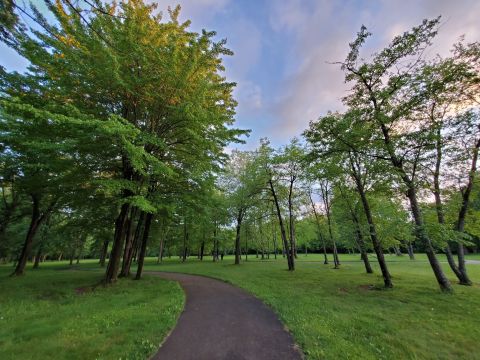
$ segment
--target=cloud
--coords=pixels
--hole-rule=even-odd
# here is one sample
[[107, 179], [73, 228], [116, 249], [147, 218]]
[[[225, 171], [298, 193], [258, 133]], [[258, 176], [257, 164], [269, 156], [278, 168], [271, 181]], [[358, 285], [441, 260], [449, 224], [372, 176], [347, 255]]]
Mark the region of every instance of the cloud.
[[235, 96], [239, 104], [239, 112], [245, 112], [247, 116], [249, 113], [254, 112], [262, 108], [263, 104], [262, 95], [262, 91], [259, 85], [256, 84], [247, 80], [240, 82], [235, 90]]
[[332, 1], [313, 1], [286, 0], [272, 4], [270, 23], [273, 31], [293, 35], [294, 42], [287, 50], [286, 56], [290, 59], [287, 68], [287, 75], [283, 82], [282, 91], [277, 94], [273, 110], [279, 119], [279, 126], [276, 126], [276, 136], [287, 139], [298, 134], [308, 126], [308, 121], [314, 119], [330, 110], [342, 110], [341, 99], [349, 88], [344, 82], [344, 76], [338, 66], [329, 63], [343, 60], [348, 52], [348, 43], [352, 40], [362, 24], [366, 25], [373, 34], [364, 49], [366, 55], [385, 46], [394, 36], [400, 34], [418, 24], [425, 18], [433, 18], [442, 14], [442, 26], [429, 55], [433, 56], [437, 53], [447, 55], [451, 46], [463, 34], [467, 34], [467, 41], [477, 41], [480, 37], [480, 24], [477, 17], [480, 12], [480, 2], [473, 0], [456, 1], [438, 0], [428, 0], [420, 2], [412, 0], [358, 2], [346, 0], [341, 3]]
[[210, 23], [218, 14], [224, 12], [231, 0], [149, 0], [150, 3], [158, 3], [158, 10], [162, 11], [165, 15], [168, 7], [174, 8], [178, 5], [180, 5], [182, 9], [180, 16], [181, 20], [192, 20], [192, 25], [195, 30], [200, 30]]

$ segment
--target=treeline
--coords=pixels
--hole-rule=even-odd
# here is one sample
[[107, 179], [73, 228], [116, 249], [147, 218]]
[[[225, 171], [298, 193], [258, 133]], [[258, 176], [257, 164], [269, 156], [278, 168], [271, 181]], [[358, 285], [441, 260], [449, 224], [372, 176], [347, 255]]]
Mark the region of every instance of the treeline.
[[[436, 254], [444, 253], [460, 284], [471, 285], [464, 252], [477, 250], [479, 235], [480, 193], [476, 177], [480, 130], [479, 126], [480, 44], [454, 43], [450, 57], [425, 57], [439, 29], [440, 19], [428, 20], [392, 40], [387, 47], [368, 57], [360, 56], [361, 47], [371, 34], [362, 26], [344, 61], [337, 64], [351, 88], [343, 100], [346, 111], [327, 113], [311, 123], [301, 137], [275, 150], [265, 138], [254, 151], [234, 151], [227, 157], [224, 147], [248, 132], [232, 128], [236, 103], [231, 94], [235, 84], [227, 82], [223, 74], [222, 57], [231, 55], [224, 41], [214, 42], [215, 32], [192, 33], [178, 19], [180, 8], [170, 10], [167, 21], [155, 12], [155, 7], [136, 0], [110, 5], [97, 1], [80, 6], [65, 0], [47, 4], [53, 22], [33, 7], [25, 9], [10, 0], [0, 10], [2, 40], [31, 62], [25, 74], [1, 71], [0, 147], [1, 185], [0, 259], [15, 262], [15, 275], [23, 274], [28, 260], [55, 259], [97, 257], [106, 268], [105, 283], [114, 282], [118, 276], [129, 276], [133, 260], [137, 262], [137, 279], [141, 276], [145, 256], [178, 256], [185, 262], [189, 256], [203, 257], [210, 254], [214, 262], [228, 253], [234, 254], [236, 265], [250, 253], [263, 258], [284, 256], [289, 270], [294, 270], [299, 251], [321, 251], [325, 262], [341, 268], [341, 252], [359, 252], [367, 273], [373, 272], [368, 254], [374, 253], [387, 288], [394, 286], [384, 252], [407, 253], [414, 259], [414, 251], [425, 252], [441, 290], [451, 291], [451, 285]], [[27, 28], [17, 15], [29, 15], [33, 28]]]

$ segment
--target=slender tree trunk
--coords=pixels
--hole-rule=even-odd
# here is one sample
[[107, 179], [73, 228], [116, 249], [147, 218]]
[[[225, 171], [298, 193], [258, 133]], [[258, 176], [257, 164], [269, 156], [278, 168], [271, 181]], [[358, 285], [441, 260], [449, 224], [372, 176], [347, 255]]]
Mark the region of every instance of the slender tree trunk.
[[389, 273], [381, 244], [377, 236], [375, 224], [373, 218], [368, 200], [364, 189], [364, 185], [356, 168], [352, 158], [351, 162], [352, 176], [356, 184], [357, 192], [359, 193], [362, 204], [369, 228], [370, 236], [374, 250], [376, 254], [378, 263], [379, 263], [384, 281], [384, 286], [387, 288], [392, 288], [393, 286], [390, 273]]
[[426, 252], [430, 264], [441, 290], [449, 292], [453, 290], [449, 281], [445, 275], [436, 256], [432, 243], [425, 231], [424, 223], [420, 208], [417, 200], [416, 187], [413, 180], [409, 178], [404, 168], [403, 163], [396, 155], [390, 137], [389, 130], [384, 123], [380, 123], [381, 129], [383, 135], [384, 143], [389, 154], [390, 160], [392, 164], [397, 170], [407, 188], [407, 198], [409, 199], [412, 215], [414, 219], [416, 228], [416, 237], [421, 243], [425, 244]]
[[[462, 233], [464, 232], [465, 220], [468, 208], [470, 195], [473, 188], [475, 178], [477, 163], [479, 147], [480, 147], [480, 138], [476, 143], [473, 151], [473, 155], [471, 164], [471, 168], [469, 173], [469, 177], [467, 185], [463, 193], [462, 200], [462, 204], [458, 215], [458, 219], [456, 225], [456, 231]], [[460, 284], [465, 285], [472, 285], [472, 283], [468, 276], [467, 272], [465, 259], [464, 252], [464, 248], [463, 244], [459, 242], [458, 245], [458, 269], [461, 275]]]
[[39, 267], [40, 260], [42, 255], [42, 245], [41, 243], [38, 249], [35, 257], [35, 261], [33, 267], [33, 269], [38, 269]]
[[329, 198], [328, 189], [328, 183], [321, 183], [322, 200], [323, 200], [326, 212], [328, 229], [329, 233], [330, 241], [331, 241], [333, 246], [333, 250], [334, 268], [338, 269], [340, 265], [340, 261], [339, 261], [337, 248], [335, 240], [333, 236], [331, 221], [330, 206], [331, 206]]
[[105, 239], [102, 246], [99, 263], [101, 267], [104, 267], [108, 251], [109, 239]]
[[245, 230], [245, 261], [248, 261], [248, 235], [247, 231], [248, 227], [246, 227]]
[[151, 223], [153, 218], [153, 214], [149, 213], [146, 216], [144, 228], [143, 232], [143, 236], [141, 244], [140, 252], [138, 258], [138, 262], [137, 271], [136, 275], [135, 280], [139, 280], [141, 277], [143, 269], [146, 252], [146, 251]]
[[240, 264], [241, 252], [241, 245], [240, 241], [241, 235], [241, 226], [243, 218], [243, 209], [238, 210], [237, 219], [236, 231], [235, 248], [235, 265], [239, 265]]
[[357, 218], [356, 217], [354, 221], [355, 223], [357, 240], [358, 244], [358, 247], [361, 254], [361, 257], [364, 263], [365, 267], [367, 273], [373, 273], [368, 257], [365, 244], [359, 223]]
[[330, 239], [333, 245], [333, 249], [334, 267], [335, 269], [339, 269], [340, 263], [338, 256], [338, 253], [335, 238], [334, 240], [332, 229], [330, 214], [330, 210], [328, 206], [327, 211], [327, 222], [329, 234]]
[[363, 184], [360, 185], [359, 189], [357, 183], [357, 188], [361, 198], [362, 203], [369, 227], [370, 236], [374, 250], [376, 254], [378, 263], [379, 263], [384, 281], [384, 286], [387, 288], [392, 288], [393, 284], [391, 280], [391, 276], [388, 270], [383, 251], [381, 244], [377, 236], [376, 229], [368, 200], [365, 193], [363, 189]]
[[121, 207], [120, 212], [116, 220], [114, 237], [113, 244], [107, 268], [105, 278], [105, 283], [110, 284], [116, 282], [120, 265], [121, 255], [125, 236], [126, 224], [128, 216], [129, 209], [129, 205], [125, 202]]
[[284, 251], [287, 257], [288, 267], [289, 270], [291, 271], [295, 270], [294, 257], [293, 259], [292, 253], [289, 249], [287, 238], [283, 221], [279, 204], [277, 196], [275, 191], [274, 188], [272, 180], [269, 180], [270, 189], [273, 196], [279, 222], [281, 233], [283, 243], [284, 247]]
[[27, 261], [30, 254], [33, 243], [34, 238], [41, 223], [42, 217], [40, 214], [40, 199], [35, 195], [31, 195], [32, 201], [32, 214], [30, 223], [22, 250], [15, 269], [11, 276], [20, 276], [24, 274]]
[[142, 231], [144, 231], [144, 226], [145, 212], [142, 211], [139, 216], [135, 229], [135, 233], [133, 230], [134, 226], [134, 219], [136, 214], [136, 210], [132, 209], [130, 212], [130, 218], [127, 224], [126, 233], [126, 241], [124, 251], [122, 266], [119, 276], [122, 277], [127, 277], [130, 275], [130, 271], [134, 253], [134, 249], [138, 247], [139, 242], [142, 235]]
[[277, 246], [276, 235], [277, 235], [275, 230], [275, 226], [274, 228], [273, 238], [274, 254], [274, 259], [277, 259]]
[[166, 241], [166, 239], [163, 235], [160, 240], [159, 251], [158, 255], [157, 264], [161, 262], [162, 262], [163, 258], [164, 248]]
[[[434, 185], [434, 191], [435, 205], [438, 223], [442, 225], [445, 225], [443, 206], [440, 189], [440, 173], [442, 158], [441, 128], [438, 126], [436, 133], [436, 159], [434, 175], [433, 179]], [[448, 263], [451, 269], [457, 277], [460, 282], [462, 282], [462, 274], [456, 264], [448, 241], [444, 250], [447, 258]]]
[[188, 235], [187, 226], [187, 222], [186, 217], [185, 215], [184, 222], [184, 230], [183, 245], [183, 249], [182, 262], [185, 262], [187, 257]]
[[404, 179], [408, 189], [407, 192], [407, 196], [410, 202], [412, 214], [416, 225], [416, 238], [426, 246], [426, 253], [433, 271], [442, 291], [451, 291], [453, 290], [449, 281], [445, 275], [435, 254], [433, 246], [428, 236], [425, 231], [422, 215], [417, 201], [416, 190], [412, 182], [405, 178]]
[[320, 222], [312, 196], [310, 188], [309, 190], [309, 197], [312, 209], [315, 217], [317, 228], [319, 238], [322, 244], [324, 259], [324, 264], [328, 264], [328, 259], [327, 255], [325, 238], [323, 236], [321, 231]]
[[415, 260], [415, 258], [412, 244], [411, 243], [410, 241], [407, 245], [407, 249], [409, 256], [410, 260]]
[[202, 241], [200, 249], [200, 260], [203, 261], [204, 253], [205, 241]]
[[[124, 243], [122, 262], [121, 269], [118, 277], [127, 277], [129, 274], [128, 263], [131, 259], [131, 255], [133, 255], [132, 249], [133, 247], [134, 234], [133, 232], [135, 219], [137, 210], [132, 207], [129, 212], [129, 215], [126, 222], [125, 237], [125, 245]], [[139, 224], [141, 222], [137, 222], [137, 229]]]
[[214, 262], [218, 261], [218, 251], [217, 232], [217, 223], [216, 219], [214, 224], [213, 239], [213, 248], [212, 261]]
[[293, 208], [292, 200], [293, 192], [293, 184], [295, 180], [295, 178], [291, 178], [290, 182], [288, 198], [289, 223], [290, 246], [290, 247], [292, 254], [292, 255], [296, 260], [297, 256], [296, 252], [295, 233], [294, 223]]

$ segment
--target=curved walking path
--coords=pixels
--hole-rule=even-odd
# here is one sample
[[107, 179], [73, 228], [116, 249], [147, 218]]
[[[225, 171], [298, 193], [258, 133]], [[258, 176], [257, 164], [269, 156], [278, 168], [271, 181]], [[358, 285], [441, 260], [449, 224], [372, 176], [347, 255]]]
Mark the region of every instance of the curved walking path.
[[302, 355], [294, 344], [292, 337], [284, 328], [282, 324], [272, 310], [259, 300], [245, 291], [221, 281], [205, 277], [178, 273], [148, 272], [166, 279], [178, 281], [186, 293], [186, 304], [175, 328], [152, 359], [161, 360], [247, 360], [251, 359], [260, 360], [280, 360], [301, 359]]

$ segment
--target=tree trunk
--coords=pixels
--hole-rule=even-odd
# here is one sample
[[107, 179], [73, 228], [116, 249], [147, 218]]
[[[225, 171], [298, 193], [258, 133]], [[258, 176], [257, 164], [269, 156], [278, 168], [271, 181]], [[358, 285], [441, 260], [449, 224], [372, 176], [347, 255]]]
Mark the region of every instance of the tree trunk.
[[[272, 218], [272, 232], [273, 232], [272, 236], [274, 251], [274, 258], [277, 259], [277, 250], [276, 233], [276, 228], [275, 224]], [[272, 214], [273, 212], [273, 207], [272, 209]]]
[[417, 200], [416, 187], [413, 181], [415, 179], [410, 179], [404, 169], [403, 163], [396, 155], [390, 137], [389, 130], [384, 123], [380, 123], [385, 145], [389, 155], [391, 163], [397, 170], [407, 188], [407, 198], [409, 199], [412, 215], [414, 219], [416, 227], [416, 238], [426, 246], [426, 253], [430, 264], [441, 290], [449, 292], [453, 290], [449, 281], [445, 275], [439, 263], [430, 239], [425, 231], [423, 218]]
[[160, 241], [159, 250], [157, 261], [157, 264], [161, 262], [162, 262], [163, 258], [164, 251], [164, 247], [166, 242], [166, 239], [162, 236]]
[[328, 184], [320, 183], [322, 195], [322, 200], [323, 200], [326, 212], [328, 229], [329, 233], [330, 241], [331, 241], [333, 246], [333, 250], [334, 268], [337, 269], [339, 268], [340, 264], [337, 250], [336, 243], [333, 236], [331, 223], [330, 204], [329, 196], [328, 191]]
[[331, 221], [330, 214], [330, 210], [328, 206], [327, 211], [327, 220], [329, 235], [331, 241], [333, 245], [333, 249], [334, 267], [335, 269], [339, 269], [340, 263], [338, 256], [338, 250], [337, 252], [336, 242], [334, 239], [332, 231]]
[[[436, 133], [436, 159], [434, 175], [434, 191], [435, 205], [438, 224], [445, 225], [443, 206], [440, 189], [440, 173], [442, 158], [441, 130], [442, 128], [438, 127]], [[448, 263], [451, 269], [458, 278], [461, 283], [462, 281], [462, 274], [456, 264], [448, 241], [444, 250], [447, 258]]]
[[292, 198], [293, 194], [293, 185], [295, 178], [291, 178], [290, 182], [288, 198], [289, 223], [290, 246], [290, 248], [292, 253], [292, 257], [297, 258], [296, 250], [295, 235], [294, 221], [293, 210]]
[[391, 276], [388, 270], [383, 251], [381, 244], [377, 236], [376, 229], [373, 218], [367, 198], [365, 193], [363, 189], [363, 184], [360, 185], [359, 189], [357, 183], [357, 188], [359, 192], [364, 210], [367, 220], [369, 226], [370, 236], [374, 250], [376, 254], [379, 265], [381, 269], [382, 274], [384, 281], [384, 286], [387, 288], [392, 288], [393, 284], [391, 280]]
[[100, 258], [99, 263], [100, 267], [104, 267], [107, 256], [108, 251], [109, 239], [105, 239], [103, 243], [100, 255]]
[[241, 250], [241, 245], [240, 241], [241, 233], [241, 226], [243, 218], [243, 209], [238, 210], [237, 219], [236, 231], [235, 246], [235, 263], [236, 265], [240, 264]]
[[419, 205], [418, 204], [416, 194], [416, 190], [412, 182], [404, 176], [404, 181], [408, 187], [407, 196], [410, 202], [412, 214], [416, 225], [416, 238], [426, 246], [426, 253], [435, 276], [442, 291], [451, 291], [453, 290], [449, 281], [445, 275], [436, 256], [430, 239], [425, 231], [424, 224]]
[[289, 270], [291, 271], [295, 270], [294, 257], [293, 259], [292, 253], [289, 249], [287, 238], [283, 221], [279, 204], [277, 196], [275, 191], [274, 188], [272, 180], [269, 180], [270, 189], [273, 197], [274, 198], [274, 202], [276, 209], [279, 223], [281, 232], [282, 239], [284, 247], [284, 251], [287, 257], [288, 267]]
[[205, 241], [202, 241], [200, 249], [200, 260], [203, 261], [204, 253]]
[[409, 255], [410, 260], [415, 260], [415, 258], [412, 244], [411, 243], [410, 241], [407, 246], [407, 250]]
[[370, 262], [369, 261], [368, 256], [362, 234], [359, 223], [358, 224], [358, 219], [355, 220], [356, 232], [356, 233], [359, 250], [361, 254], [361, 257], [364, 263], [365, 269], [367, 273], [373, 273]]
[[129, 206], [126, 202], [121, 207], [120, 212], [116, 220], [114, 237], [113, 244], [107, 268], [105, 276], [105, 283], [110, 284], [116, 282], [120, 265], [121, 255], [122, 250], [125, 236], [126, 224], [128, 216]]
[[135, 280], [139, 280], [141, 277], [143, 269], [146, 252], [146, 251], [151, 223], [153, 218], [153, 214], [149, 213], [146, 216], [144, 228], [143, 232], [143, 236], [141, 244], [140, 252], [138, 258], [138, 262], [137, 271], [136, 275]]
[[357, 192], [359, 193], [364, 211], [369, 227], [370, 236], [374, 250], [376, 254], [378, 263], [379, 263], [384, 281], [384, 287], [388, 288], [392, 288], [393, 284], [391, 278], [384, 256], [383, 250], [380, 242], [377, 236], [375, 224], [373, 218], [368, 200], [365, 192], [363, 183], [359, 173], [357, 171], [352, 158], [351, 160], [351, 166], [352, 172], [351, 174], [356, 184]]
[[327, 255], [325, 239], [323, 236], [321, 232], [320, 223], [317, 211], [311, 194], [311, 190], [309, 188], [309, 197], [313, 212], [315, 217], [317, 228], [319, 238], [322, 244], [323, 250], [324, 260], [324, 264], [328, 264], [328, 259]]
[[40, 199], [35, 195], [31, 195], [32, 201], [32, 214], [30, 223], [22, 250], [15, 269], [11, 276], [20, 276], [24, 274], [27, 261], [30, 254], [34, 238], [41, 223], [43, 217], [40, 214]]
[[38, 269], [39, 267], [40, 260], [42, 255], [42, 245], [41, 243], [38, 249], [35, 257], [35, 261], [33, 267], [33, 269]]
[[[463, 193], [462, 200], [462, 204], [458, 215], [458, 219], [456, 225], [456, 231], [463, 233], [464, 232], [465, 220], [468, 208], [470, 195], [474, 184], [476, 169], [477, 165], [478, 153], [480, 145], [480, 138], [476, 143], [473, 151], [473, 155], [471, 164], [471, 168], [469, 173], [469, 177], [467, 185]], [[463, 244], [459, 242], [458, 245], [458, 269], [461, 275], [460, 284], [465, 285], [472, 285], [472, 283], [468, 276], [467, 272], [465, 259], [464, 252], [464, 248]]]
[[248, 261], [248, 235], [247, 231], [248, 227], [246, 227], [245, 230], [245, 261]]
[[[128, 217], [126, 221], [125, 238], [125, 243], [123, 249], [122, 263], [120, 272], [118, 277], [125, 277], [129, 276], [129, 268], [128, 264], [131, 259], [131, 255], [133, 255], [133, 250], [132, 252], [133, 247], [134, 235], [133, 231], [134, 225], [134, 221], [136, 216], [136, 212], [137, 212], [136, 208], [132, 207], [129, 212]], [[137, 229], [140, 222], [138, 220]]]
[[127, 224], [126, 233], [126, 241], [124, 251], [122, 266], [119, 276], [122, 277], [127, 277], [130, 275], [130, 271], [134, 253], [134, 249], [138, 247], [139, 242], [142, 235], [142, 231], [144, 231], [144, 226], [145, 212], [142, 211], [139, 216], [136, 227], [135, 228], [135, 232], [133, 232], [134, 225], [133, 225], [135, 214], [136, 216], [136, 210], [132, 209], [130, 213], [130, 218]]
[[217, 231], [217, 222], [216, 220], [214, 224], [213, 239], [213, 248], [212, 261], [214, 262], [218, 261], [218, 250]]

